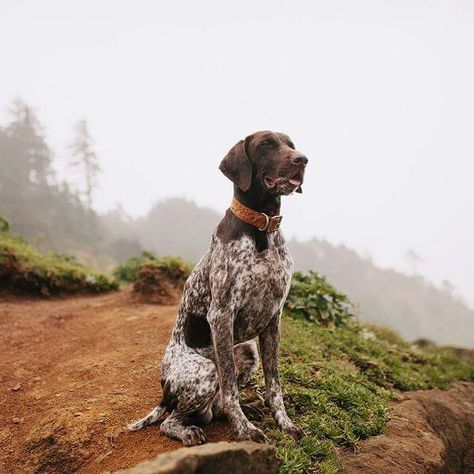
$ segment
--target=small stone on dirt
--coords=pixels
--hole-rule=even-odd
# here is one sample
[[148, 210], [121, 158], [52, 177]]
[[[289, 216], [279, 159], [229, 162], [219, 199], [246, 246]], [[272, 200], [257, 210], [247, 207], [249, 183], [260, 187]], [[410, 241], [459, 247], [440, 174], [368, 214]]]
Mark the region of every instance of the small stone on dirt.
[[13, 391], [17, 391], [21, 389], [21, 384], [19, 383], [15, 385], [12, 389]]

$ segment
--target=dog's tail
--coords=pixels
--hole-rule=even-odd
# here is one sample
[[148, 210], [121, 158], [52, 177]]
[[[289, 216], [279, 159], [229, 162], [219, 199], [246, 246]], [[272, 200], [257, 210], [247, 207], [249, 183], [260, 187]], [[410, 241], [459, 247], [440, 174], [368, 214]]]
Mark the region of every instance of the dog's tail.
[[156, 406], [150, 413], [143, 418], [139, 420], [129, 424], [127, 424], [128, 429], [132, 431], [138, 431], [156, 422], [163, 416], [166, 411], [165, 405], [161, 401], [160, 405]]

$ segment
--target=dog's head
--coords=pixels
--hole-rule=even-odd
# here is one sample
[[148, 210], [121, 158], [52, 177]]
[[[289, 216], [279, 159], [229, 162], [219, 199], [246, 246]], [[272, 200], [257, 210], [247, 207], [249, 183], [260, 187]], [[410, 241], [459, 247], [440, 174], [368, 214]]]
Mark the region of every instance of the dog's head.
[[303, 154], [295, 150], [295, 146], [286, 134], [268, 131], [259, 131], [238, 142], [223, 159], [219, 167], [223, 174], [231, 180], [241, 191], [246, 192], [252, 188], [256, 189], [260, 188], [275, 196], [287, 195], [295, 191], [300, 193], [303, 181], [305, 168], [308, 160]]

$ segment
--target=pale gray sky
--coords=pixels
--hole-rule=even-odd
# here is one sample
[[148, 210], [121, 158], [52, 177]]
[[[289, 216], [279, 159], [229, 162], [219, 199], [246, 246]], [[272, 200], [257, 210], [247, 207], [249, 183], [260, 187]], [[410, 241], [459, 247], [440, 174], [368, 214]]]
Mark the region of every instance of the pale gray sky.
[[286, 198], [283, 207], [286, 236], [323, 237], [373, 255], [376, 263], [409, 271], [405, 253], [412, 248], [425, 259], [416, 269], [436, 283], [447, 277], [472, 304], [474, 300], [474, 132], [474, 3], [470, 1], [401, 0], [293, 1], [111, 1], [0, 0], [0, 106], [3, 116], [11, 100], [18, 96], [35, 108], [46, 128], [47, 138], [62, 159], [66, 155], [74, 121], [85, 117], [89, 122], [104, 169], [96, 207], [103, 211], [120, 202], [132, 216], [145, 214], [153, 200], [174, 195], [194, 198], [198, 203], [224, 211], [231, 196], [231, 185], [216, 169], [221, 158], [236, 141], [254, 130], [271, 129], [287, 132], [310, 159], [304, 194]]

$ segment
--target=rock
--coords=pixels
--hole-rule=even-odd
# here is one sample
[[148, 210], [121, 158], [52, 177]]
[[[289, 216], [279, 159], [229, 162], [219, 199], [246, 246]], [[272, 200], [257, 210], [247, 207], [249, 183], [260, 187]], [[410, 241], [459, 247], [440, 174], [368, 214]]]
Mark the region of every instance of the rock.
[[117, 474], [190, 474], [195, 473], [218, 474], [268, 474], [277, 473], [280, 462], [277, 460], [273, 446], [251, 442], [220, 442], [206, 444], [189, 448], [182, 448], [172, 452], [161, 454], [152, 460], [143, 462], [132, 468], [115, 472]]
[[341, 456], [342, 472], [352, 474], [408, 473], [413, 474], [463, 473], [474, 472], [474, 383], [461, 382], [452, 385], [448, 391], [436, 390], [417, 391], [406, 393], [403, 401], [392, 406], [389, 422], [383, 435], [373, 437], [359, 443], [355, 452]]
[[21, 384], [19, 383], [15, 385], [12, 389], [13, 391], [17, 391], [21, 389]]

